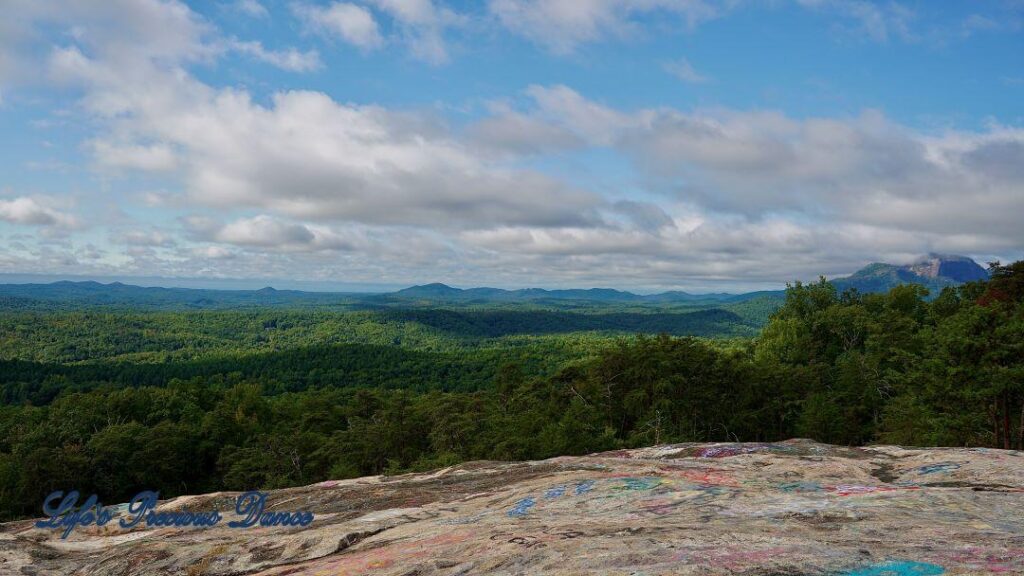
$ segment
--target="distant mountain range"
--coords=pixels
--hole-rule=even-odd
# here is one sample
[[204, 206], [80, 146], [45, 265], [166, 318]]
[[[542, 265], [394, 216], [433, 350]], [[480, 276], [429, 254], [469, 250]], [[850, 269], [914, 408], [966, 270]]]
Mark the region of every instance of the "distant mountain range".
[[703, 294], [697, 295], [681, 291], [672, 291], [649, 295], [640, 295], [629, 292], [605, 288], [548, 290], [537, 288], [510, 290], [483, 287], [479, 288], [461, 289], [438, 283], [410, 287], [391, 294], [395, 297], [449, 301], [500, 301], [504, 302], [529, 301], [560, 301], [573, 300], [599, 302], [634, 303], [694, 302], [735, 302], [757, 297], [761, 293], [732, 294], [724, 293]]
[[[492, 288], [459, 289], [440, 283], [434, 283], [406, 288], [391, 294], [398, 297], [456, 302], [477, 301], [545, 301], [572, 300], [625, 303], [727, 303], [740, 302], [760, 297], [778, 295], [784, 291], [765, 291], [737, 294], [720, 293], [706, 294], [691, 294], [680, 290], [648, 295], [640, 295], [629, 292], [605, 288], [550, 290], [534, 288], [511, 290]], [[849, 276], [830, 280], [841, 291], [852, 288], [864, 293], [884, 292], [900, 284], [921, 284], [936, 293], [945, 287], [988, 278], [988, 272], [969, 257], [931, 253], [907, 265], [873, 263]]]
[[[369, 294], [313, 292], [267, 288], [256, 290], [221, 290], [177, 288], [141, 287], [117, 282], [106, 284], [92, 281], [80, 282], [61, 281], [47, 284], [0, 284], [0, 309], [75, 306], [117, 306], [156, 309], [218, 309], [244, 307], [337, 307], [345, 309], [370, 309], [439, 303], [463, 304], [522, 303], [560, 307], [584, 303], [628, 304], [683, 304], [699, 306], [716, 306], [740, 303], [762, 298], [779, 299], [785, 291], [763, 291], [740, 294], [691, 294], [679, 290], [647, 295], [605, 288], [548, 290], [537, 288], [510, 290], [486, 287], [461, 289], [438, 283], [415, 286], [389, 293]], [[988, 278], [987, 271], [969, 258], [961, 256], [929, 254], [908, 265], [873, 263], [850, 276], [830, 280], [841, 291], [852, 287], [863, 293], [884, 292], [899, 284], [921, 284], [936, 294], [945, 287]]]
[[90, 281], [61, 281], [45, 284], [0, 284], [0, 309], [23, 308], [54, 308], [84, 306], [118, 307], [163, 310], [192, 309], [220, 309], [254, 307], [285, 307], [294, 306], [305, 307], [328, 306], [348, 301], [348, 295], [336, 293], [306, 292], [289, 290], [278, 290], [268, 287], [257, 290], [228, 290], [181, 288], [143, 287], [118, 282], [106, 283]]

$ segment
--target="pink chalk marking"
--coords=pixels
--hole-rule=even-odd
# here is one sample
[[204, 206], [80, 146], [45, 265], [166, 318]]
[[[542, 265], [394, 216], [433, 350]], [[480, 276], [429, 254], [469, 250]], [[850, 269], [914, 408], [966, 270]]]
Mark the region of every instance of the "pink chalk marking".
[[762, 566], [776, 558], [793, 552], [795, 548], [787, 547], [774, 547], [760, 550], [727, 549], [710, 549], [678, 553], [673, 556], [673, 560], [704, 564], [710, 566], [724, 568], [731, 571], [740, 571], [755, 566]]

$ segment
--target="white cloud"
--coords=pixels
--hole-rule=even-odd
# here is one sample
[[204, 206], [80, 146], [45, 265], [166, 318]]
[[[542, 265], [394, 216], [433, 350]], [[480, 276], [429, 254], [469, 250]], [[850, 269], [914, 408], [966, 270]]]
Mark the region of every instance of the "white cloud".
[[54, 208], [55, 201], [39, 198], [23, 196], [10, 199], [0, 199], [0, 220], [15, 224], [53, 227], [66, 229], [76, 227], [78, 223], [77, 219], [66, 213]]
[[155, 144], [151, 145], [139, 144], [118, 145], [104, 140], [93, 140], [91, 146], [94, 156], [101, 165], [114, 168], [123, 168], [157, 172], [173, 170], [177, 165], [177, 159], [171, 147], [165, 144]]
[[564, 283], [577, 286], [627, 286], [636, 278], [634, 285], [656, 290], [682, 287], [693, 290], [778, 288], [783, 280], [815, 280], [819, 275], [842, 276], [872, 261], [904, 262], [939, 246], [961, 253], [984, 254], [993, 248], [1013, 251], [1018, 247], [973, 236], [922, 234], [888, 227], [846, 223], [796, 221], [780, 216], [755, 219], [733, 216], [716, 216], [682, 208], [675, 211], [674, 225], [651, 233], [627, 229], [550, 229], [506, 228], [462, 233], [462, 241], [476, 248], [464, 258], [510, 285], [532, 285], [530, 278], [557, 278]]
[[961, 25], [961, 34], [965, 36], [970, 36], [980, 32], [987, 32], [996, 31], [1002, 29], [1003, 24], [995, 19], [977, 14], [972, 14], [965, 19]]
[[141, 192], [136, 195], [136, 200], [145, 206], [153, 208], [170, 206], [179, 202], [180, 198], [174, 194], [163, 190], [150, 190]]
[[303, 52], [291, 47], [281, 51], [266, 50], [259, 41], [235, 41], [230, 45], [236, 51], [281, 69], [294, 72], [307, 72], [316, 70], [322, 67], [318, 52], [314, 50]]
[[316, 32], [337, 37], [365, 51], [379, 48], [385, 44], [385, 38], [378, 23], [378, 17], [390, 20], [394, 34], [393, 40], [407, 46], [413, 58], [435, 65], [448, 63], [449, 57], [445, 33], [450, 27], [462, 25], [466, 20], [463, 16], [430, 0], [364, 0], [360, 3], [346, 2], [334, 2], [326, 6], [319, 6], [301, 3], [293, 5], [293, 10], [309, 29]]
[[218, 260], [224, 260], [236, 258], [237, 254], [229, 249], [221, 246], [213, 245], [209, 246], [198, 247], [192, 250], [192, 254], [201, 258], [204, 258]]
[[85, 88], [84, 107], [110, 128], [110, 134], [95, 138], [94, 151], [104, 165], [151, 170], [177, 168], [190, 201], [224, 209], [239, 208], [273, 212], [302, 219], [359, 221], [364, 223], [429, 225], [444, 228], [486, 227], [493, 223], [545, 225], [597, 222], [601, 198], [536, 172], [505, 165], [467, 144], [433, 115], [392, 111], [378, 107], [340, 104], [320, 92], [297, 91], [275, 94], [268, 105], [256, 104], [246, 92], [230, 89], [215, 90], [188, 75], [163, 69], [160, 62], [133, 60], [126, 65], [119, 57], [92, 58], [73, 46], [53, 52], [50, 72], [61, 80]]
[[269, 17], [269, 13], [265, 7], [257, 0], [236, 0], [233, 6], [237, 11], [254, 18], [265, 18]]
[[[488, 10], [498, 23], [512, 33], [523, 37], [558, 54], [572, 53], [581, 45], [606, 41], [642, 37], [656, 27], [649, 21], [657, 19], [662, 29], [689, 31], [701, 23], [721, 17], [734, 10], [756, 7], [775, 8], [793, 6], [825, 14], [836, 23], [836, 28], [843, 33], [879, 42], [895, 39], [913, 41], [918, 39], [912, 28], [917, 16], [913, 10], [898, 2], [877, 2], [870, 0], [802, 0], [756, 3], [733, 0], [488, 0]], [[963, 29], [968, 32], [993, 25], [992, 19], [974, 15], [964, 23]], [[686, 63], [678, 67], [683, 76], [696, 78]]]
[[448, 49], [444, 36], [447, 29], [454, 26], [460, 26], [466, 22], [466, 18], [450, 9], [439, 6], [431, 0], [365, 0], [378, 10], [389, 15], [401, 31], [404, 40], [408, 45], [413, 56], [418, 59], [434, 65], [443, 64], [449, 61]]
[[294, 11], [312, 30], [325, 34], [337, 36], [346, 42], [364, 50], [371, 50], [381, 47], [384, 42], [377, 23], [372, 13], [365, 7], [346, 2], [334, 2], [325, 7], [303, 4], [294, 5]]
[[694, 84], [700, 84], [709, 82], [709, 78], [699, 73], [686, 58], [681, 58], [675, 61], [663, 63], [663, 67], [666, 72], [684, 82]]
[[594, 146], [609, 146], [627, 129], [636, 124], [637, 119], [596, 102], [588, 100], [572, 89], [563, 85], [547, 87], [534, 85], [526, 89], [526, 94], [536, 102], [539, 115], [544, 121], [552, 125], [561, 125], [575, 133], [586, 142]]
[[396, 19], [407, 24], [424, 26], [433, 24], [441, 19], [440, 13], [442, 9], [438, 8], [432, 0], [365, 0], [377, 8], [390, 14]]
[[[462, 142], [430, 114], [394, 112], [379, 107], [343, 105], [317, 92], [288, 92], [275, 95], [270, 106], [255, 104], [247, 93], [233, 90], [214, 91], [192, 80], [155, 83], [147, 77], [145, 85], [136, 87], [122, 81], [107, 83], [113, 77], [102, 63], [84, 59], [78, 67], [96, 112], [105, 115], [116, 110], [118, 139], [137, 139], [139, 147], [161, 145], [175, 150], [188, 195], [193, 202], [223, 208], [242, 207], [272, 211], [298, 218], [386, 224], [412, 224], [451, 228], [488, 226], [493, 222], [548, 225], [597, 221], [595, 210], [603, 204], [599, 197], [573, 188], [537, 172], [503, 166]], [[115, 154], [121, 165], [136, 159], [138, 167], [159, 167], [160, 162], [144, 163], [149, 154]]]
[[470, 140], [498, 153], [509, 153], [515, 155], [527, 155], [548, 153], [560, 150], [582, 147], [584, 143], [576, 134], [562, 126], [557, 125], [531, 115], [519, 113], [506, 106], [495, 106], [492, 110], [492, 115], [473, 124], [468, 130]]
[[698, 23], [717, 17], [723, 9], [715, 3], [702, 0], [490, 0], [488, 5], [490, 11], [505, 28], [557, 53], [570, 53], [582, 44], [604, 40], [608, 38], [623, 38], [637, 33], [642, 26], [634, 19], [641, 15], [658, 14], [673, 17], [681, 28], [690, 29]]
[[897, 227], [913, 232], [988, 235], [999, 233], [1024, 245], [1024, 229], [1017, 224], [1017, 214], [1024, 213], [1024, 169], [1024, 130], [996, 127], [980, 133], [950, 132], [939, 135], [922, 134], [893, 122], [874, 110], [846, 119], [818, 118], [795, 119], [778, 112], [764, 111], [701, 110], [685, 112], [669, 108], [621, 111], [587, 99], [565, 86], [534, 87], [527, 91], [536, 105], [532, 110], [514, 112], [517, 116], [542, 122], [553, 132], [569, 131], [591, 147], [609, 148], [630, 157], [650, 187], [718, 213], [742, 214], [751, 217], [788, 213], [810, 221], [839, 220], [854, 224]]
[[243, 247], [251, 247], [287, 251], [350, 250], [358, 243], [358, 238], [348, 238], [326, 227], [285, 221], [265, 215], [236, 220], [219, 227], [203, 231], [211, 240]]
[[157, 230], [151, 230], [147, 231], [141, 230], [132, 230], [125, 233], [121, 238], [122, 243], [133, 246], [156, 247], [162, 247], [166, 248], [175, 246], [177, 243], [173, 236], [165, 232]]
[[797, 4], [805, 8], [835, 14], [855, 23], [847, 31], [867, 38], [874, 41], [885, 42], [893, 38], [908, 40], [915, 39], [910, 26], [915, 17], [914, 12], [902, 4], [895, 2], [873, 2], [866, 0], [796, 0]]
[[[280, 68], [295, 71], [310, 71], [320, 66], [316, 51], [303, 52], [293, 48], [270, 51], [257, 42], [223, 38], [216, 27], [178, 0], [111, 0], [97, 3], [90, 0], [64, 0], [60, 2], [34, 2], [30, 0], [10, 0], [0, 25], [0, 82], [7, 76], [23, 82], [39, 82], [39, 70], [46, 63], [39, 60], [40, 51], [25, 47], [32, 41], [39, 39], [38, 28], [46, 25], [62, 33], [61, 42], [51, 45], [51, 78], [60, 82], [79, 72], [85, 55], [112, 65], [116, 74], [123, 76], [136, 76], [154, 71], [183, 74], [182, 66], [195, 63], [210, 63], [228, 51], [233, 50]], [[253, 16], [266, 12], [257, 1], [250, 0], [236, 3], [233, 7]]]
[[71, 29], [74, 42], [89, 47], [97, 57], [113, 58], [118, 56], [175, 63], [179, 62], [206, 60], [216, 55], [218, 48], [207, 40], [215, 35], [215, 29], [181, 2], [174, 0], [111, 0], [99, 3], [88, 0], [65, 0], [61, 2], [34, 2], [30, 0], [12, 0], [18, 7], [4, 11], [12, 20], [26, 26], [36, 22], [58, 23]]
[[[1018, 215], [1024, 212], [1024, 132], [1008, 127], [929, 134], [899, 124], [874, 111], [843, 118], [796, 118], [777, 111], [673, 108], [619, 109], [560, 85], [528, 87], [514, 104], [491, 104], [485, 117], [467, 126], [451, 126], [438, 114], [339, 101], [319, 91], [297, 90], [254, 96], [247, 91], [204, 84], [188, 71], [232, 50], [298, 70], [309, 66], [302, 53], [271, 52], [259, 44], [218, 37], [209, 25], [178, 2], [104, 3], [91, 12], [72, 0], [68, 16], [89, 24], [49, 51], [48, 77], [83, 93], [75, 112], [88, 114], [88, 147], [106, 178], [143, 176], [167, 191], [142, 197], [165, 210], [208, 214], [180, 220], [180, 228], [145, 232], [140, 222], [119, 222], [111, 239], [122, 242], [131, 261], [121, 270], [165, 274], [265, 275], [401, 282], [439, 279], [463, 283], [536, 284], [539, 277], [558, 284], [675, 287], [684, 282], [766, 283], [849, 271], [870, 260], [902, 258], [928, 250], [990, 254], [1007, 254], [1024, 244]], [[649, 16], [669, 16], [669, 23], [688, 25], [717, 15], [703, 3], [674, 3], [658, 0], [583, 0], [574, 3], [496, 0], [491, 9], [507, 8], [520, 23], [509, 27], [556, 50], [569, 51], [583, 43], [634, 34]], [[48, 237], [78, 221], [52, 199], [25, 196], [0, 200], [0, 220], [35, 226], [27, 251], [0, 255], [8, 268], [32, 266], [97, 270], [108, 264], [98, 251], [64, 238], [59, 246]], [[366, 1], [354, 5], [369, 16], [376, 32], [359, 40], [370, 48], [393, 42], [434, 63], [449, 58], [445, 33], [465, 20], [435, 2]], [[604, 158], [622, 164], [627, 175], [602, 182]], [[26, 4], [43, 22], [66, 24], [65, 16]], [[902, 33], [886, 21], [885, 39]], [[807, 5], [814, 9], [835, 9], [824, 0]], [[153, 46], [139, 39], [150, 33], [158, 37]]]
[[106, 255], [106, 252], [92, 244], [88, 244], [77, 249], [74, 254], [76, 259], [88, 261], [95, 261], [103, 259]]

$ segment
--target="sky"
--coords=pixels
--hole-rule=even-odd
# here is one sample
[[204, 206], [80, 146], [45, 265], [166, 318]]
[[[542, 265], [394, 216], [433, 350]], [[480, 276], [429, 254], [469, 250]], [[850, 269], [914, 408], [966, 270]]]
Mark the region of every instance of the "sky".
[[404, 285], [439, 281], [458, 286], [612, 287], [635, 290], [737, 291], [779, 287], [788, 281], [845, 275], [872, 261], [905, 263], [926, 252], [965, 254], [983, 262], [1024, 258], [1024, 0], [358, 0], [327, 2], [276, 0], [1, 0], [0, 51], [0, 274], [76, 277], [239, 279], [264, 284]]

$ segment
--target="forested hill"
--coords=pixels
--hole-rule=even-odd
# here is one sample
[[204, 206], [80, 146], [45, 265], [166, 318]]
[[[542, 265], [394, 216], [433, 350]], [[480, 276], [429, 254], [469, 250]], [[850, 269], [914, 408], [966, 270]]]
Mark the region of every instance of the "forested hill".
[[[340, 344], [325, 346], [314, 346], [242, 356], [159, 363], [99, 362], [84, 364], [59, 364], [0, 359], [0, 405], [23, 404], [46, 405], [59, 395], [88, 391], [98, 387], [163, 387], [174, 381], [198, 380], [222, 383], [257, 381], [264, 383], [264, 391], [271, 394], [326, 388], [373, 388], [384, 389], [472, 391], [485, 386], [495, 378], [497, 362], [492, 352], [469, 355], [450, 353], [431, 353], [390, 346], [377, 346], [362, 344]], [[504, 354], [504, 361], [524, 361], [519, 354]]]
[[584, 331], [619, 331], [634, 333], [704, 336], [746, 336], [755, 334], [753, 328], [760, 326], [756, 321], [748, 321], [737, 313], [718, 308], [687, 312], [636, 313], [624, 312], [582, 314], [569, 312], [537, 310], [529, 311], [465, 311], [438, 309], [398, 309], [379, 313], [382, 318], [415, 322], [450, 332], [469, 336], [490, 338], [518, 334], [554, 334]]

